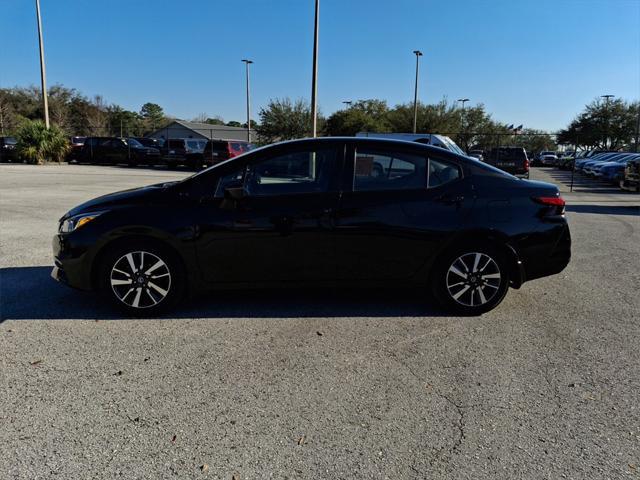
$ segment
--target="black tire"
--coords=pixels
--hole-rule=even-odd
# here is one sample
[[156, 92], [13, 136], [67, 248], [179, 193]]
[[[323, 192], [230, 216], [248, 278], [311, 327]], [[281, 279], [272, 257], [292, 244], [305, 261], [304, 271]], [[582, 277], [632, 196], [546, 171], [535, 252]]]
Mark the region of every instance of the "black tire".
[[182, 263], [172, 250], [153, 240], [146, 241], [141, 239], [119, 244], [108, 251], [102, 259], [99, 270], [99, 285], [101, 293], [117, 308], [132, 316], [152, 316], [167, 310], [183, 298], [186, 288], [186, 274]]
[[445, 308], [459, 314], [473, 316], [480, 315], [491, 310], [500, 304], [504, 298], [509, 288], [509, 270], [507, 261], [503, 252], [488, 243], [474, 244], [469, 243], [448, 250], [439, 258], [432, 271], [431, 280], [431, 287], [433, 295]]
[[168, 169], [173, 170], [175, 170], [177, 167], [177, 163], [173, 162], [168, 162], [167, 165]]

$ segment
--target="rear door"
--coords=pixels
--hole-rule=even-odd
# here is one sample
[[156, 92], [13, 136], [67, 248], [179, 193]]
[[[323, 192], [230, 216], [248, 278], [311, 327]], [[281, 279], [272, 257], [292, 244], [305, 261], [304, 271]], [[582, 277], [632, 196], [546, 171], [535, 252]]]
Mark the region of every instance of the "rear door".
[[336, 244], [337, 278], [344, 279], [383, 280], [408, 278], [414, 275], [437, 250], [441, 243], [456, 233], [473, 205], [473, 194], [470, 179], [464, 177], [462, 168], [450, 156], [417, 151], [389, 149], [360, 145], [348, 150], [345, 166], [345, 187], [336, 215]]

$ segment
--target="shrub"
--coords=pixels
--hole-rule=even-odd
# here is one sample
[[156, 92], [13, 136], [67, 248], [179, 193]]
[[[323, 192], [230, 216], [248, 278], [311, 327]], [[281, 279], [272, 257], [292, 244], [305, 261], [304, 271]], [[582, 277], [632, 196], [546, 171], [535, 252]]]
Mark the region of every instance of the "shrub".
[[65, 156], [69, 149], [69, 144], [65, 135], [61, 129], [54, 125], [47, 129], [44, 123], [40, 120], [25, 120], [19, 127], [16, 135], [18, 143], [17, 146], [18, 155], [29, 163], [42, 165], [45, 161], [52, 160], [60, 162]]

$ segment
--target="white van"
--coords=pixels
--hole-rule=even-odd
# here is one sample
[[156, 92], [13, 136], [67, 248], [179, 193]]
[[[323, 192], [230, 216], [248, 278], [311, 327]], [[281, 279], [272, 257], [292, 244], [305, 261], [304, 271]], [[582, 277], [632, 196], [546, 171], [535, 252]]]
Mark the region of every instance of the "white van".
[[448, 150], [460, 155], [467, 156], [461, 148], [450, 138], [446, 136], [437, 134], [424, 134], [402, 133], [384, 133], [360, 132], [355, 135], [358, 137], [364, 137], [390, 139], [402, 140], [407, 141], [421, 143], [438, 147]]

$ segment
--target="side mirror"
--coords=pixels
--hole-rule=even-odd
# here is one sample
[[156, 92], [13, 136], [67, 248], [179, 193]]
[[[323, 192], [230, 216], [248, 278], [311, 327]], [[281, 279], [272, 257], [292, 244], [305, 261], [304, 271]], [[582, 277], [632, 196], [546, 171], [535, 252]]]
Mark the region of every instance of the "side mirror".
[[248, 196], [248, 193], [243, 186], [233, 186], [225, 188], [224, 193], [224, 198], [227, 200], [239, 201]]

